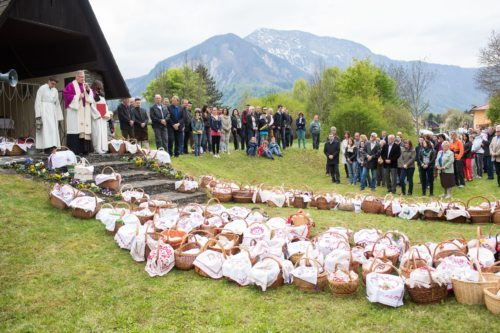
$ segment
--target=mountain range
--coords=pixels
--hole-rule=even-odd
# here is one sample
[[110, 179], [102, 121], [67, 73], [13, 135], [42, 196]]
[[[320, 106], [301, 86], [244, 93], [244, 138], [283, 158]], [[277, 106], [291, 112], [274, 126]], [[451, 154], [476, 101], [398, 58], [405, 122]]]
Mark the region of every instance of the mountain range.
[[[382, 55], [375, 54], [366, 47], [358, 43], [332, 37], [323, 37], [300, 31], [285, 31], [269, 29], [259, 29], [244, 38], [231, 33], [212, 37], [189, 49], [161, 61], [148, 73], [142, 76], [126, 80], [130, 93], [134, 96], [140, 96], [145, 90], [148, 83], [168, 68], [200, 63], [204, 64], [216, 81], [218, 87], [223, 93], [223, 103], [227, 105], [236, 105], [243, 95], [259, 96], [267, 93], [283, 91], [291, 88], [294, 81], [300, 78], [310, 80], [317, 68], [334, 66], [344, 69], [350, 65], [354, 59], [363, 59], [368, 58], [376, 65], [386, 67], [392, 64], [405, 67], [411, 65], [410, 61], [394, 60]], [[481, 105], [487, 100], [487, 95], [476, 89], [474, 83], [474, 77], [478, 68], [465, 68], [457, 66], [427, 63], [427, 70], [435, 72], [435, 78], [427, 93], [432, 112], [441, 113], [446, 112], [449, 107], [461, 110], [471, 109], [471, 105]]]

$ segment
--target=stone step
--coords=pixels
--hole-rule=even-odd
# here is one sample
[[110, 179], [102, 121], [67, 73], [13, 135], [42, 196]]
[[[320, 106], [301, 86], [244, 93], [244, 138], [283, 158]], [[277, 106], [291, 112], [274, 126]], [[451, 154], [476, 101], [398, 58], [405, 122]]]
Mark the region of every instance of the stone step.
[[167, 179], [159, 173], [145, 169], [131, 169], [129, 170], [125, 170], [120, 172], [120, 173], [122, 177], [122, 183], [139, 181], [153, 179]]
[[186, 205], [190, 203], [197, 203], [201, 204], [205, 203], [207, 198], [204, 192], [187, 193], [171, 192], [164, 192], [160, 193], [151, 196], [152, 199], [162, 197], [167, 197], [173, 202], [179, 205]]
[[129, 182], [127, 181], [122, 183], [122, 185], [128, 184], [135, 188], [140, 188], [144, 190], [147, 194], [151, 195], [164, 192], [174, 191], [175, 185], [175, 180], [164, 178], [156, 178], [154, 179], [140, 180]]
[[108, 166], [112, 167], [115, 171], [120, 173], [123, 172], [132, 170], [136, 170], [138, 171], [143, 170], [147, 170], [145, 169], [137, 168], [134, 162], [122, 161], [113, 161], [109, 160], [111, 161], [105, 161], [93, 163], [91, 163], [94, 167], [94, 174], [98, 174], [101, 173], [103, 168], [107, 166]]

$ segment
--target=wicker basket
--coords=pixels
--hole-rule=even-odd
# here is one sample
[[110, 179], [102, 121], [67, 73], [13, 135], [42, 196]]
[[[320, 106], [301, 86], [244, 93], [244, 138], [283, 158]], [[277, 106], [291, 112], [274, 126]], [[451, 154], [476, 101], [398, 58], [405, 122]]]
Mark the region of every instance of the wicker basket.
[[210, 186], [215, 186], [216, 182], [216, 179], [212, 176], [204, 175], [206, 176], [201, 176], [199, 181], [200, 187], [201, 188], [206, 188]]
[[376, 197], [372, 195], [369, 195], [365, 196], [361, 204], [361, 209], [364, 213], [377, 214], [381, 214], [385, 212], [383, 202], [381, 199]]
[[71, 213], [74, 217], [82, 219], [92, 219], [97, 213], [100, 209], [100, 206], [97, 197], [94, 192], [93, 192], [86, 190], [81, 190], [81, 192], [86, 192], [91, 194], [95, 199], [95, 203], [96, 207], [95, 207], [94, 211], [86, 211], [80, 208], [75, 207], [71, 209]]
[[235, 190], [232, 192], [233, 200], [234, 202], [239, 203], [252, 203], [253, 201], [253, 197], [256, 190], [256, 188], [253, 184], [255, 183], [253, 181], [253, 183], [247, 186], [247, 188], [246, 188], [241, 184], [239, 190]]
[[476, 282], [464, 281], [452, 278], [452, 284], [454, 293], [456, 298], [459, 303], [464, 304], [471, 305], [480, 304], [484, 304], [484, 289], [496, 287], [500, 282], [500, 277], [490, 273], [482, 273], [478, 264], [477, 266], [480, 274], [480, 281]]
[[[470, 215], [470, 219], [472, 223], [488, 223], [490, 222], [491, 214], [491, 203], [486, 197], [482, 196], [475, 196], [477, 197], [473, 197], [468, 200], [466, 206], [468, 211]], [[474, 209], [470, 209], [470, 202], [476, 199], [483, 199], [485, 203], [486, 201], [488, 204], [488, 208]]]
[[433, 211], [435, 210], [424, 209], [422, 216], [424, 220], [436, 221], [440, 221], [445, 220], [445, 209], [440, 201], [437, 201], [439, 208], [440, 206], [440, 211], [438, 212]]
[[17, 140], [10, 138], [12, 139], [7, 139], [14, 142], [14, 144], [11, 151], [7, 150], [5, 150], [5, 155], [8, 156], [19, 156], [24, 154], [24, 151], [19, 147], [18, 142]]
[[[48, 192], [49, 200], [52, 206], [58, 209], [65, 209], [67, 208], [67, 204], [64, 201], [53, 195], [51, 194], [52, 190], [51, 190]], [[73, 198], [75, 198], [77, 195], [78, 197], [78, 190], [77, 190], [73, 188], [73, 192], [74, 194]], [[59, 186], [60, 187], [62, 185], [57, 184], [53, 187]]]
[[[458, 206], [459, 205], [466, 208], [466, 204], [463, 202], [459, 200], [454, 200], [449, 202], [447, 207], [445, 210], [445, 216], [447, 210], [459, 209]], [[460, 216], [450, 220], [446, 220], [449, 222], [458, 223], [463, 223], [467, 222], [467, 218], [464, 216]]]
[[[385, 249], [383, 250], [382, 250], [384, 255], [381, 257], [377, 257], [380, 259], [387, 259], [391, 261], [393, 265], [397, 266], [399, 261], [400, 251], [399, 251], [395, 254], [390, 256], [386, 255]], [[380, 237], [377, 241], [375, 241], [371, 247], [371, 251], [366, 252], [366, 256], [369, 257], [374, 257], [373, 253], [377, 244], [383, 239], [388, 239], [392, 246], [392, 242], [390, 238], [385, 234], [384, 235]]]
[[[209, 239], [202, 248], [200, 252], [201, 253], [207, 250], [208, 247], [215, 243], [218, 243], [219, 247], [223, 250], [219, 252], [221, 252], [225, 259], [227, 259], [227, 255], [225, 250], [224, 248], [216, 239], [212, 238], [213, 239]], [[195, 272], [204, 277], [209, 277], [209, 278], [211, 277], [202, 270], [199, 267], [195, 266]]]
[[446, 298], [448, 294], [447, 284], [440, 285], [434, 282], [429, 268], [425, 269], [427, 270], [429, 276], [429, 280], [431, 283], [429, 288], [419, 287], [412, 287], [408, 284], [405, 286], [411, 298], [415, 303], [420, 304], [427, 304], [438, 303], [442, 300]]
[[213, 198], [215, 198], [219, 200], [219, 202], [223, 203], [227, 203], [232, 201], [232, 191], [231, 187], [227, 186], [225, 186], [222, 188], [226, 190], [225, 191], [221, 191], [216, 188], [213, 189], [212, 194]]
[[317, 267], [318, 271], [317, 281], [316, 285], [296, 277], [293, 278], [293, 283], [299, 290], [307, 292], [318, 292], [322, 291], [327, 284], [328, 284], [327, 273], [323, 265], [319, 263], [316, 259], [310, 258], [304, 258], [298, 261], [295, 265], [296, 268], [303, 260], [306, 266], [312, 266], [311, 262], [312, 260]]
[[[345, 270], [344, 272], [349, 276], [349, 281], [343, 282], [345, 281], [335, 281], [328, 279], [329, 288], [333, 295], [337, 296], [342, 297], [348, 296], [353, 294], [356, 292], [359, 285], [359, 276], [353, 279], [349, 271]], [[335, 272], [337, 269], [337, 265], [336, 263]]]
[[389, 201], [389, 205], [388, 203], [387, 208], [384, 209], [384, 212], [386, 216], [393, 217], [397, 216], [397, 215], [393, 213], [392, 204], [393, 200], [394, 202], [394, 197], [392, 193], [388, 193], [384, 198], [384, 206], [386, 202]]
[[219, 252], [222, 252], [223, 248], [227, 255], [232, 255], [236, 254], [239, 250], [239, 239], [240, 239], [239, 235], [233, 234], [234, 233], [229, 233], [221, 234], [219, 233], [213, 238], [217, 240], [217, 243], [221, 243], [221, 238], [225, 238], [229, 241], [233, 241], [233, 245], [230, 249], [226, 246], [222, 248], [214, 246], [216, 245], [210, 246], [208, 248], [208, 249]]
[[294, 194], [292, 202], [292, 205], [294, 208], [303, 209], [307, 208], [308, 204], [308, 202], [305, 202], [304, 198], [299, 194]]
[[[126, 152], [126, 146], [125, 142], [122, 142], [118, 150], [117, 151], [111, 143], [108, 143], [108, 149], [110, 153], [125, 154]], [[121, 139], [122, 141], [126, 141], [126, 139], [122, 137]]]
[[178, 192], [183, 193], [194, 193], [196, 192], [196, 188], [192, 188], [188, 190], [187, 191], [185, 185], [184, 181], [194, 181], [194, 178], [187, 176], [186, 175], [183, 179], [181, 184], [177, 190]]
[[165, 209], [174, 208], [178, 206], [172, 202], [169, 197], [165, 196], [158, 196], [154, 198], [157, 201], [162, 201], [165, 203], [160, 204], [150, 201], [148, 201], [148, 207], [151, 207], [149, 208], [157, 210], [160, 209]]
[[[110, 208], [109, 207], [113, 209], [114, 213], [118, 213], [117, 208], [120, 206], [125, 206], [124, 208], [128, 210], [129, 211], [131, 211], [131, 208], [129, 204], [125, 202], [117, 202], [112, 204], [110, 203], [106, 203], [101, 206], [101, 209], [106, 207]], [[113, 231], [106, 230], [107, 233], [113, 236], [115, 235], [124, 224], [122, 221], [115, 221], [115, 227]], [[121, 214], [123, 216], [124, 214], [125, 213]]]
[[[421, 257], [420, 252], [417, 248], [412, 248], [407, 261], [406, 261], [400, 265], [400, 274], [404, 277], [408, 279], [412, 271], [418, 268], [428, 266], [428, 264], [426, 260]], [[430, 255], [432, 256], [431, 250], [425, 245]]]
[[111, 175], [115, 175], [115, 179], [114, 179], [107, 180], [98, 185], [102, 188], [107, 188], [112, 191], [116, 191], [120, 187], [121, 179], [120, 175], [116, 173], [114, 169], [110, 166], [106, 166], [102, 169], [101, 174], [104, 174], [104, 171], [108, 169], [111, 170]]
[[382, 274], [389, 274], [393, 271], [394, 267], [391, 262], [390, 260], [382, 258], [374, 258], [370, 266], [366, 270], [363, 266], [362, 273], [363, 283], [366, 283], [366, 277], [369, 273], [374, 272], [376, 272]]
[[168, 229], [161, 232], [161, 236], [162, 236], [166, 244], [169, 244], [175, 249], [179, 248], [183, 241], [184, 237], [186, 234], [186, 232], [179, 230], [174, 229], [170, 228], [172, 229]]
[[337, 205], [337, 209], [341, 211], [355, 212], [355, 207], [354, 203], [355, 195], [348, 193], [347, 192], [344, 196], [344, 198], [345, 200]]
[[[183, 270], [189, 270], [194, 268], [193, 262], [196, 258], [201, 252], [201, 246], [195, 242], [187, 243], [182, 244], [179, 248], [175, 250], [175, 265], [178, 269]], [[189, 253], [184, 252], [193, 249], [200, 249], [196, 254]]]
[[484, 301], [487, 308], [491, 313], [496, 315], [500, 314], [500, 296], [497, 295], [500, 289], [500, 285], [497, 284], [497, 286], [484, 288], [483, 293], [484, 291]]
[[152, 210], [148, 208], [136, 208], [138, 209], [131, 210], [131, 213], [135, 215], [135, 213], [137, 213], [146, 209], [149, 210], [150, 214], [146, 215], [136, 215], [136, 216], [139, 220], [141, 224], [142, 225], [143, 225], [149, 221], [152, 220], [154, 220], [156, 217], [155, 212], [156, 214], [156, 209]]
[[315, 207], [319, 210], [327, 210], [331, 209], [330, 203], [324, 195], [319, 195], [315, 197]]
[[275, 257], [271, 255], [267, 255], [267, 256], [261, 258], [261, 260], [268, 259], [274, 260], [278, 265], [280, 270], [277, 277], [276, 281], [271, 284], [271, 285], [266, 288], [269, 289], [275, 289], [284, 285], [284, 281], [282, 269], [282, 265], [280, 259]]
[[[467, 245], [464, 239], [457, 239], [460, 241], [461, 245], [456, 244], [453, 240], [448, 240], [438, 243], [434, 250], [432, 257], [433, 257], [433, 263], [436, 268], [441, 262], [443, 258], [453, 255], [457, 256], [466, 256], [467, 252]], [[443, 248], [445, 244], [453, 244], [454, 249], [443, 250], [437, 251]]]

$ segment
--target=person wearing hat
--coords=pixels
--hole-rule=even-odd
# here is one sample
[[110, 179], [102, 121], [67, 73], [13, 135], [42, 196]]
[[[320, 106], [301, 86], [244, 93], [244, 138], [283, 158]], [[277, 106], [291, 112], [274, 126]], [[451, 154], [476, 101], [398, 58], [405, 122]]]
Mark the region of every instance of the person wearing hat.
[[58, 123], [63, 120], [63, 115], [56, 87], [58, 82], [58, 78], [54, 76], [50, 76], [46, 84], [43, 85], [38, 89], [35, 102], [35, 112], [36, 134], [35, 140], [37, 149], [43, 149], [49, 152], [55, 147], [60, 147], [59, 125]]

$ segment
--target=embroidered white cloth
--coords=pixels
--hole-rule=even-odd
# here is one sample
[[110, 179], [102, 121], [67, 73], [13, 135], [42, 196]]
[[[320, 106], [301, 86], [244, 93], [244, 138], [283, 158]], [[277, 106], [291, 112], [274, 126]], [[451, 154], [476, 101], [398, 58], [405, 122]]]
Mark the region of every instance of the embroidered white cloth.
[[236, 219], [226, 224], [221, 232], [222, 233], [232, 233], [240, 235], [242, 235], [247, 228], [247, 223], [242, 219]]
[[355, 233], [354, 234], [354, 242], [357, 244], [367, 244], [375, 242], [379, 238], [380, 234], [380, 231], [376, 229], [362, 229]]
[[102, 173], [95, 176], [95, 181], [96, 185], [99, 185], [106, 181], [111, 180], [118, 180], [120, 184], [121, 182], [121, 175], [118, 173], [114, 173], [114, 172], [110, 174], [102, 174]]
[[50, 194], [61, 200], [67, 205], [69, 205], [73, 200], [77, 194], [77, 192], [79, 196], [83, 195], [83, 193], [79, 193], [76, 189], [69, 185], [65, 184], [61, 185], [59, 184], [55, 184]]
[[478, 260], [479, 263], [484, 267], [488, 267], [492, 266], [495, 262], [495, 257], [493, 253], [489, 250], [485, 248], [481, 247], [477, 247], [473, 248], [470, 248], [468, 252], [468, 257], [472, 260]]
[[184, 189], [187, 191], [198, 188], [198, 183], [195, 181], [188, 180], [184, 179], [185, 180], [180, 180], [175, 182], [175, 190], [178, 190], [182, 184], [183, 186], [184, 184]]
[[353, 271], [347, 271], [349, 272], [348, 274], [346, 269], [346, 271], [340, 270], [338, 270], [328, 275], [328, 279], [331, 281], [338, 282], [349, 282], [350, 280], [354, 280], [358, 279], [358, 274], [357, 274]]
[[265, 224], [261, 223], [253, 223], [247, 228], [243, 234], [243, 245], [249, 246], [250, 245], [252, 240], [258, 241], [259, 240], [269, 240], [271, 235], [271, 230]]
[[451, 279], [455, 278], [467, 281], [479, 281], [479, 273], [471, 268], [469, 262], [467, 258], [462, 256], [457, 256], [451, 255], [451, 256], [444, 258], [436, 269], [446, 280], [448, 284], [448, 289], [451, 289]]
[[243, 219], [250, 213], [250, 209], [243, 207], [234, 206], [230, 208], [225, 211], [233, 218], [236, 218]]
[[342, 249], [336, 249], [331, 252], [325, 257], [325, 268], [328, 273], [332, 273], [335, 271], [335, 267], [337, 264], [337, 270], [350, 270], [350, 250]]
[[314, 265], [310, 266], [299, 266], [295, 268], [292, 272], [293, 277], [299, 278], [303, 280], [312, 284], [316, 285], [317, 283], [318, 268]]
[[80, 163], [76, 164], [74, 172], [75, 170], [74, 178], [83, 181], [89, 181], [93, 179], [94, 170], [94, 166], [90, 165], [86, 159], [82, 158]]
[[305, 254], [307, 249], [311, 248], [312, 251], [312, 242], [308, 241], [303, 240], [305, 241], [300, 241], [292, 242], [287, 245], [287, 249], [288, 255], [289, 257], [295, 254], [296, 254], [300, 253]]
[[224, 261], [222, 268], [223, 276], [227, 277], [236, 282], [240, 285], [243, 286], [250, 284], [250, 280], [249, 275], [252, 267], [248, 252], [242, 251], [234, 255], [230, 256], [227, 260]]
[[284, 255], [283, 250], [285, 243], [282, 239], [273, 239], [271, 240], [262, 240], [258, 241], [254, 246], [246, 246], [242, 245], [242, 247], [248, 249], [252, 258], [268, 256], [272, 256], [274, 257], [283, 259]]
[[[251, 283], [257, 285], [264, 291], [276, 281], [280, 273], [280, 265], [274, 260], [270, 258], [263, 258], [261, 262], [256, 263], [251, 269], [249, 278]], [[292, 279], [291, 271], [293, 270], [293, 264], [287, 260], [283, 260], [275, 259], [281, 262], [281, 266], [282, 274], [285, 283], [291, 283]]]
[[445, 215], [447, 220], [452, 220], [459, 217], [463, 217], [470, 218], [470, 215], [468, 211], [467, 211], [464, 206], [463, 208], [457, 209], [447, 209]]
[[222, 267], [225, 260], [223, 253], [211, 250], [206, 250], [197, 256], [193, 264], [200, 269], [209, 276], [214, 279], [219, 279], [223, 277]]
[[53, 153], [49, 156], [48, 161], [49, 168], [53, 168], [55, 169], [65, 167], [69, 165], [73, 165], [77, 163], [77, 159], [75, 154], [70, 150], [66, 150], [64, 151], [57, 151]]
[[155, 160], [156, 160], [159, 165], [168, 164], [172, 163], [171, 162], [171, 158], [168, 152], [167, 152], [162, 149], [158, 150], [151, 150], [148, 155]]
[[[71, 208], [78, 208], [82, 209], [87, 212], [91, 212], [95, 211], [96, 207], [96, 198], [93, 196], [80, 196], [75, 198], [67, 205]], [[104, 201], [101, 199], [97, 199], [97, 203], [98, 202]]]
[[177, 229], [183, 231], [187, 233], [196, 228], [202, 225], [204, 221], [204, 217], [201, 214], [197, 213], [192, 213], [188, 216], [184, 216], [180, 218], [177, 222]]
[[125, 141], [126, 151], [131, 154], [136, 154], [137, 152], [140, 148], [138, 144], [133, 144], [128, 141]]
[[120, 228], [117, 233], [116, 233], [114, 238], [120, 248], [128, 250], [130, 250], [137, 234], [137, 228], [140, 226], [136, 225], [130, 224], [126, 224]]
[[175, 264], [174, 251], [172, 247], [168, 244], [166, 244], [161, 241], [159, 241], [156, 248], [152, 249], [148, 257], [147, 263], [145, 269], [148, 274], [152, 277], [159, 276], [164, 276], [173, 268]]
[[366, 291], [368, 300], [373, 303], [379, 303], [393, 307], [398, 307], [403, 305], [404, 289], [404, 283], [401, 277], [389, 274], [369, 273], [366, 277]]
[[119, 150], [122, 144], [124, 144], [124, 141], [123, 140], [119, 140], [113, 139], [109, 141], [109, 145], [110, 143], [116, 151], [120, 151]]
[[[145, 196], [144, 192], [136, 190], [125, 190], [127, 191], [122, 192], [122, 199], [127, 202], [131, 202], [134, 197], [136, 199], [134, 200], [141, 199]], [[96, 185], [97, 183], [97, 175], [96, 177]]]
[[[443, 274], [439, 272], [434, 268], [430, 267], [421, 267], [414, 270], [410, 273], [410, 277], [405, 281], [411, 288], [419, 287], [424, 288], [430, 288], [432, 282], [442, 285], [447, 284], [447, 281]], [[431, 282], [429, 275], [429, 271], [432, 278]]]
[[130, 253], [134, 261], [138, 262], [142, 262], [146, 260], [145, 256], [145, 252], [146, 244], [148, 236], [147, 237], [148, 224], [142, 225], [136, 224], [136, 236], [132, 242]]

